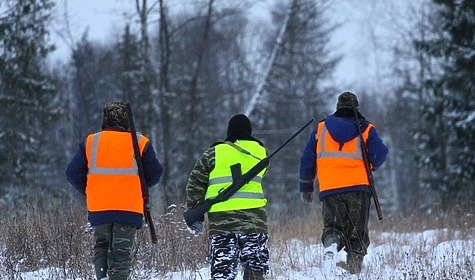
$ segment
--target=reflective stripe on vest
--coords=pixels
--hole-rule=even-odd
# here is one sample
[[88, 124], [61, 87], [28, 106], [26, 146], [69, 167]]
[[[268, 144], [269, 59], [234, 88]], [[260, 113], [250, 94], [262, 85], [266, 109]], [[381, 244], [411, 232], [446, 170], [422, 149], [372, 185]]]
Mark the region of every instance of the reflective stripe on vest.
[[[225, 177], [214, 178], [210, 180], [209, 181], [208, 185], [220, 184], [225, 183], [232, 183], [233, 181], [232, 176], [223, 176]], [[251, 180], [251, 181], [256, 182], [260, 184], [262, 180], [262, 178], [258, 177], [256, 177]]]
[[[90, 212], [103, 211], [129, 211], [143, 214], [143, 201], [140, 180], [138, 176], [138, 170], [134, 155], [130, 133], [126, 132], [110, 131], [103, 131], [98, 133], [89, 135], [86, 139], [86, 155], [88, 162], [88, 169], [86, 193], [87, 197], [87, 207]], [[148, 140], [145, 136], [138, 134], [139, 150], [141, 154]]]
[[[92, 141], [92, 145], [90, 165], [88, 172], [88, 174], [98, 174], [119, 175], [123, 175], [127, 174], [132, 175], [136, 175], [138, 174], [138, 170], [137, 165], [135, 159], [133, 162], [133, 166], [130, 168], [103, 168], [97, 167], [97, 156], [98, 144], [100, 133], [97, 133], [93, 135]], [[140, 139], [141, 135], [137, 134], [138, 139]]]
[[[243, 175], [256, 164], [260, 161], [251, 155], [246, 154], [227, 144], [220, 144], [215, 147], [215, 167], [209, 176], [208, 188], [206, 194], [206, 198], [214, 198], [223, 190], [233, 183], [230, 167], [237, 163], [241, 163], [241, 171]], [[209, 212], [217, 212], [257, 208], [265, 206], [267, 202], [263, 192], [261, 183], [265, 170], [263, 170], [247, 184], [240, 188], [230, 199], [216, 204], [212, 206]], [[266, 149], [254, 141], [241, 140], [234, 143], [248, 151], [253, 155], [259, 158], [266, 158]]]
[[[326, 142], [327, 137], [322, 137], [320, 141], [319, 142], [320, 148], [320, 152], [317, 153], [317, 158], [330, 157], [334, 157], [358, 159], [362, 159], [361, 146], [361, 142], [360, 137], [356, 137], [356, 149], [353, 151], [346, 152], [340, 151], [331, 151], [331, 152], [326, 150]], [[323, 125], [321, 129], [321, 135], [327, 135], [327, 129], [325, 125]]]
[[[341, 145], [332, 138], [325, 125], [325, 122], [321, 122], [318, 127], [316, 135], [317, 142], [316, 149], [316, 172], [319, 184], [319, 188], [320, 192], [329, 190], [355, 186], [360, 185], [369, 185], [361, 151], [360, 137], [359, 136]], [[363, 133], [363, 138], [365, 142], [368, 137], [370, 128], [374, 126], [370, 123]]]

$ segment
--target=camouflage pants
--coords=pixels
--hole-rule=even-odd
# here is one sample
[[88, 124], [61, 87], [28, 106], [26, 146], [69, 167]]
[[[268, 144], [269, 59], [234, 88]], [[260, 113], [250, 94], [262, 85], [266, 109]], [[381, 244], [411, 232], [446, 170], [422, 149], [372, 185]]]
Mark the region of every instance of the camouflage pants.
[[338, 250], [344, 248], [349, 254], [366, 256], [367, 249], [370, 243], [368, 232], [368, 223], [370, 208], [370, 194], [363, 192], [349, 192], [340, 194], [328, 196], [323, 201], [323, 219], [324, 227], [322, 237], [322, 241], [324, 245], [328, 246], [329, 240], [335, 240], [336, 237], [340, 242]]
[[269, 268], [269, 253], [267, 244], [268, 238], [267, 234], [223, 234], [213, 235], [210, 239], [211, 278], [214, 279], [228, 280], [235, 279], [238, 273], [237, 268], [238, 262], [240, 262], [244, 268], [251, 272], [262, 275], [266, 274]]
[[136, 228], [126, 225], [115, 223], [111, 224], [106, 224], [94, 227], [94, 237], [95, 241], [93, 258], [97, 280], [108, 276], [110, 280], [127, 280], [130, 273], [130, 269], [132, 261], [132, 251], [134, 243], [136, 231]]

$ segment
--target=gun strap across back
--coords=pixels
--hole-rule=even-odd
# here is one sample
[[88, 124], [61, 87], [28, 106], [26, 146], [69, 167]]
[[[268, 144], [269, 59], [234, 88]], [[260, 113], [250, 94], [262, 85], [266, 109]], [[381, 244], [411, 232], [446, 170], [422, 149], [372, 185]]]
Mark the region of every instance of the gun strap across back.
[[225, 143], [231, 146], [237, 150], [247, 155], [251, 156], [256, 159], [260, 161], [261, 159], [262, 161], [262, 159], [250, 153], [250, 152], [243, 148], [239, 146], [232, 142], [228, 141], [225, 142]]

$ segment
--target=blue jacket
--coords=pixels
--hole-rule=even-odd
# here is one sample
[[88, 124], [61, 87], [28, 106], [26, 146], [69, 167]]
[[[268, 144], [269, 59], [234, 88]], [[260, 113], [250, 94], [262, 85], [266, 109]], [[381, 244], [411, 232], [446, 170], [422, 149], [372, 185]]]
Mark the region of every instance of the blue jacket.
[[[66, 170], [66, 176], [69, 183], [82, 194], [86, 196], [86, 190], [88, 169], [88, 165], [85, 148], [85, 138], [79, 145], [79, 147], [69, 163]], [[88, 219], [91, 225], [94, 226], [115, 222], [130, 225], [139, 228], [142, 226], [142, 214], [123, 211], [101, 211], [99, 212], [88, 212]], [[144, 148], [142, 155], [142, 159], [145, 178], [148, 188], [158, 183], [163, 172], [163, 168], [157, 158], [153, 147], [149, 141]], [[107, 127], [103, 130], [109, 130], [122, 131], [125, 133], [131, 133], [119, 127]]]
[[[341, 109], [324, 119], [328, 131], [334, 140], [343, 144], [359, 136], [358, 128], [354, 116], [352, 109]], [[300, 159], [299, 175], [300, 183], [299, 182], [300, 192], [313, 192], [314, 188], [313, 181], [316, 175], [316, 141], [315, 136], [317, 127], [312, 132]], [[369, 160], [373, 166], [373, 171], [377, 169], [383, 164], [387, 157], [388, 149], [382, 141], [374, 127], [371, 127], [366, 144], [368, 151], [368, 156]], [[351, 188], [347, 188], [331, 191], [326, 191], [324, 194], [320, 193], [319, 197], [321, 201], [325, 196], [350, 191], [363, 191], [370, 192], [369, 188], [361, 186], [355, 186]], [[368, 127], [369, 123], [363, 116], [359, 115], [360, 123], [362, 133]]]

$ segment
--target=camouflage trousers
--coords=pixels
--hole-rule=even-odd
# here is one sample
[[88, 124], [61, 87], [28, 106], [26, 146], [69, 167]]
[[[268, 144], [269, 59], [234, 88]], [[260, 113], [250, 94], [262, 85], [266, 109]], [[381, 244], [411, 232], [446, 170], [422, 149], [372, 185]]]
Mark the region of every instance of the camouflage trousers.
[[113, 223], [111, 224], [106, 224], [94, 227], [94, 238], [95, 240], [93, 260], [97, 279], [101, 279], [107, 277], [111, 280], [127, 280], [129, 275], [133, 257], [132, 252], [137, 228], [117, 223]]
[[[231, 280], [236, 278], [238, 272], [237, 269], [238, 263], [241, 263], [245, 271], [245, 275], [266, 275], [269, 268], [269, 252], [267, 244], [268, 238], [267, 234], [259, 233], [251, 234], [223, 234], [213, 235], [210, 239], [211, 279]], [[252, 279], [262, 279], [258, 277]]]
[[370, 243], [368, 232], [368, 223], [370, 208], [370, 194], [363, 192], [349, 192], [345, 193], [333, 195], [324, 198], [322, 211], [324, 227], [322, 237], [323, 246], [328, 246], [333, 242], [337, 241], [338, 245], [338, 251], [344, 248], [350, 255], [366, 255], [367, 249]]

